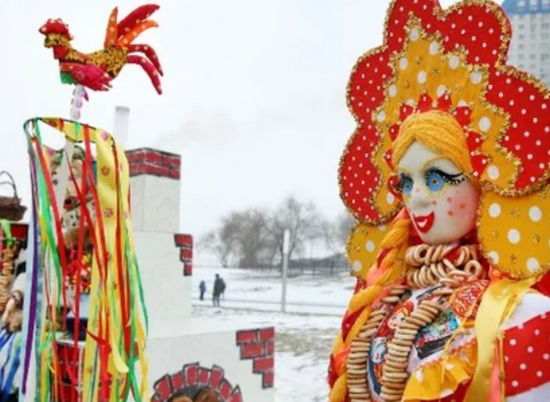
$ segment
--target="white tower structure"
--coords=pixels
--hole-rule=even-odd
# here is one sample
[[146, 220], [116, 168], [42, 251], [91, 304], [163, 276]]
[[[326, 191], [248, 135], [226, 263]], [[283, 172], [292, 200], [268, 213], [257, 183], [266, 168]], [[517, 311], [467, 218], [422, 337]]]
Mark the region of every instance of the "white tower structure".
[[[193, 266], [193, 235], [179, 232], [181, 156], [149, 148], [126, 151], [130, 167], [132, 220], [135, 246], [143, 284], [149, 319], [149, 337], [147, 343], [147, 353], [150, 364], [149, 377], [152, 397], [151, 402], [167, 402], [176, 401], [190, 389], [199, 386], [207, 386], [217, 391], [220, 402], [271, 402], [274, 397], [274, 361], [275, 331], [273, 327], [245, 328], [238, 322], [229, 325], [214, 319], [191, 317], [191, 294]], [[124, 141], [129, 123], [129, 109], [118, 107], [114, 133]]]

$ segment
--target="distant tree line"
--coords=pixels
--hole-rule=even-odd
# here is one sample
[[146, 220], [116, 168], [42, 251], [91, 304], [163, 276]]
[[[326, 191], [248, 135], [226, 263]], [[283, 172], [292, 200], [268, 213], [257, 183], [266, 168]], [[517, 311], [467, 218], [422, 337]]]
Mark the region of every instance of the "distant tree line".
[[305, 246], [311, 242], [323, 242], [327, 249], [334, 254], [343, 253], [350, 230], [354, 223], [354, 219], [347, 211], [343, 212], [334, 220], [326, 219], [313, 203], [301, 201], [291, 195], [283, 200], [279, 206], [272, 210], [260, 208], [252, 208], [231, 212], [222, 218], [218, 227], [202, 236], [197, 245], [199, 249], [207, 250], [213, 253], [223, 267], [236, 265], [241, 268], [258, 268], [264, 265], [279, 264], [283, 257], [283, 242], [285, 229], [289, 229], [289, 259], [301, 255], [304, 251]]

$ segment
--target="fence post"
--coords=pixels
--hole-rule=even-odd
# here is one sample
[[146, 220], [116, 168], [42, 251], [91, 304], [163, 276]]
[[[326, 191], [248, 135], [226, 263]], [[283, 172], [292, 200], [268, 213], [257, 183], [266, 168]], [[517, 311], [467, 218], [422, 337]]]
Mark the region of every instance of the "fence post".
[[290, 234], [288, 230], [284, 230], [283, 250], [282, 273], [282, 293], [281, 306], [281, 310], [284, 314], [286, 311], [286, 299], [287, 283], [288, 265], [289, 243], [289, 236]]

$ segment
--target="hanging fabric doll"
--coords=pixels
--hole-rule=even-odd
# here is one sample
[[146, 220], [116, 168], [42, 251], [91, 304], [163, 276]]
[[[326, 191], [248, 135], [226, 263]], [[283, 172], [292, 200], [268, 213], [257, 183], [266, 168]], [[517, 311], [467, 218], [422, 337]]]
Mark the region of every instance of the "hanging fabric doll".
[[436, 0], [394, 0], [387, 16], [384, 44], [362, 56], [354, 67], [348, 87], [348, 105], [358, 125], [344, 152], [339, 171], [341, 198], [358, 221], [349, 238], [348, 255], [358, 282], [332, 351], [329, 373], [330, 402], [365, 401], [388, 401], [547, 402], [550, 394], [550, 297], [535, 289], [550, 269], [550, 189], [550, 92], [540, 81], [506, 64], [512, 28], [502, 9], [493, 1], [479, 0], [464, 1], [445, 11]]
[[[67, 184], [67, 189], [63, 205], [62, 222], [63, 237], [65, 244], [69, 271], [66, 276], [67, 282], [65, 285], [74, 291], [77, 275], [77, 270], [80, 271], [82, 285], [79, 291], [88, 295], [90, 289], [91, 273], [91, 262], [93, 251], [89, 225], [85, 223], [81, 229], [81, 222], [86, 220], [81, 215], [83, 210], [78, 192], [78, 188], [82, 187], [83, 173], [83, 163], [85, 163], [85, 157], [84, 150], [79, 146], [75, 146], [71, 167], [71, 176]], [[50, 162], [50, 169], [53, 183], [57, 184], [58, 172], [63, 154], [62, 150], [53, 153]], [[92, 192], [82, 195], [86, 202], [86, 208], [90, 214], [90, 218], [94, 219], [94, 211], [92, 205]], [[82, 255], [78, 259], [79, 247], [82, 247]], [[88, 178], [88, 188], [91, 188], [91, 182]], [[94, 169], [93, 175], [95, 178], [96, 174]], [[83, 233], [80, 232], [82, 228]]]
[[[12, 222], [1, 220], [0, 238], [2, 242], [0, 246], [0, 259], [2, 267], [0, 275], [0, 402], [8, 402], [17, 400], [17, 394], [19, 383], [21, 345], [22, 307], [25, 292], [26, 270], [26, 241], [20, 237], [21, 233], [12, 234]], [[25, 225], [20, 225], [15, 232], [26, 231]]]
[[0, 309], [2, 312], [2, 322], [9, 332], [16, 332], [21, 330], [22, 322], [22, 309], [24, 294], [26, 279], [26, 250], [23, 248], [18, 250], [17, 258], [14, 261], [14, 268], [13, 281], [9, 287], [9, 291], [10, 297], [4, 308]]

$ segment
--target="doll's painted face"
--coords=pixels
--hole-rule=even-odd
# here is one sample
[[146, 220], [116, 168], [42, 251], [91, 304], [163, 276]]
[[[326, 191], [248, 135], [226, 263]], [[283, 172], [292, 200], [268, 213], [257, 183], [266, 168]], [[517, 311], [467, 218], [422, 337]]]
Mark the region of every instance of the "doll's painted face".
[[399, 162], [397, 169], [400, 180], [400, 186], [407, 209], [422, 241], [430, 245], [445, 244], [458, 240], [474, 229], [476, 213], [479, 200], [479, 194], [476, 188], [457, 166], [447, 158], [442, 157], [426, 148], [415, 141], [409, 148]]
[[405, 310], [403, 310], [398, 312], [391, 317], [388, 322], [388, 327], [393, 330], [397, 329], [397, 328], [400, 323], [406, 319], [407, 315]]
[[404, 303], [398, 308], [392, 314], [388, 320], [387, 324], [390, 329], [396, 330], [400, 323], [404, 321], [411, 313], [414, 309], [414, 304], [409, 300]]
[[[71, 165], [72, 171], [72, 176], [70, 175], [67, 180], [66, 199], [64, 205], [65, 210], [70, 210], [74, 208], [73, 202], [78, 198], [78, 193], [76, 189], [75, 180], [81, 187], [82, 181], [83, 163], [81, 159], [77, 158], [73, 158]], [[52, 159], [50, 168], [51, 170], [51, 178], [54, 186], [58, 186], [58, 171], [60, 167], [61, 159], [61, 154], [56, 154]]]

